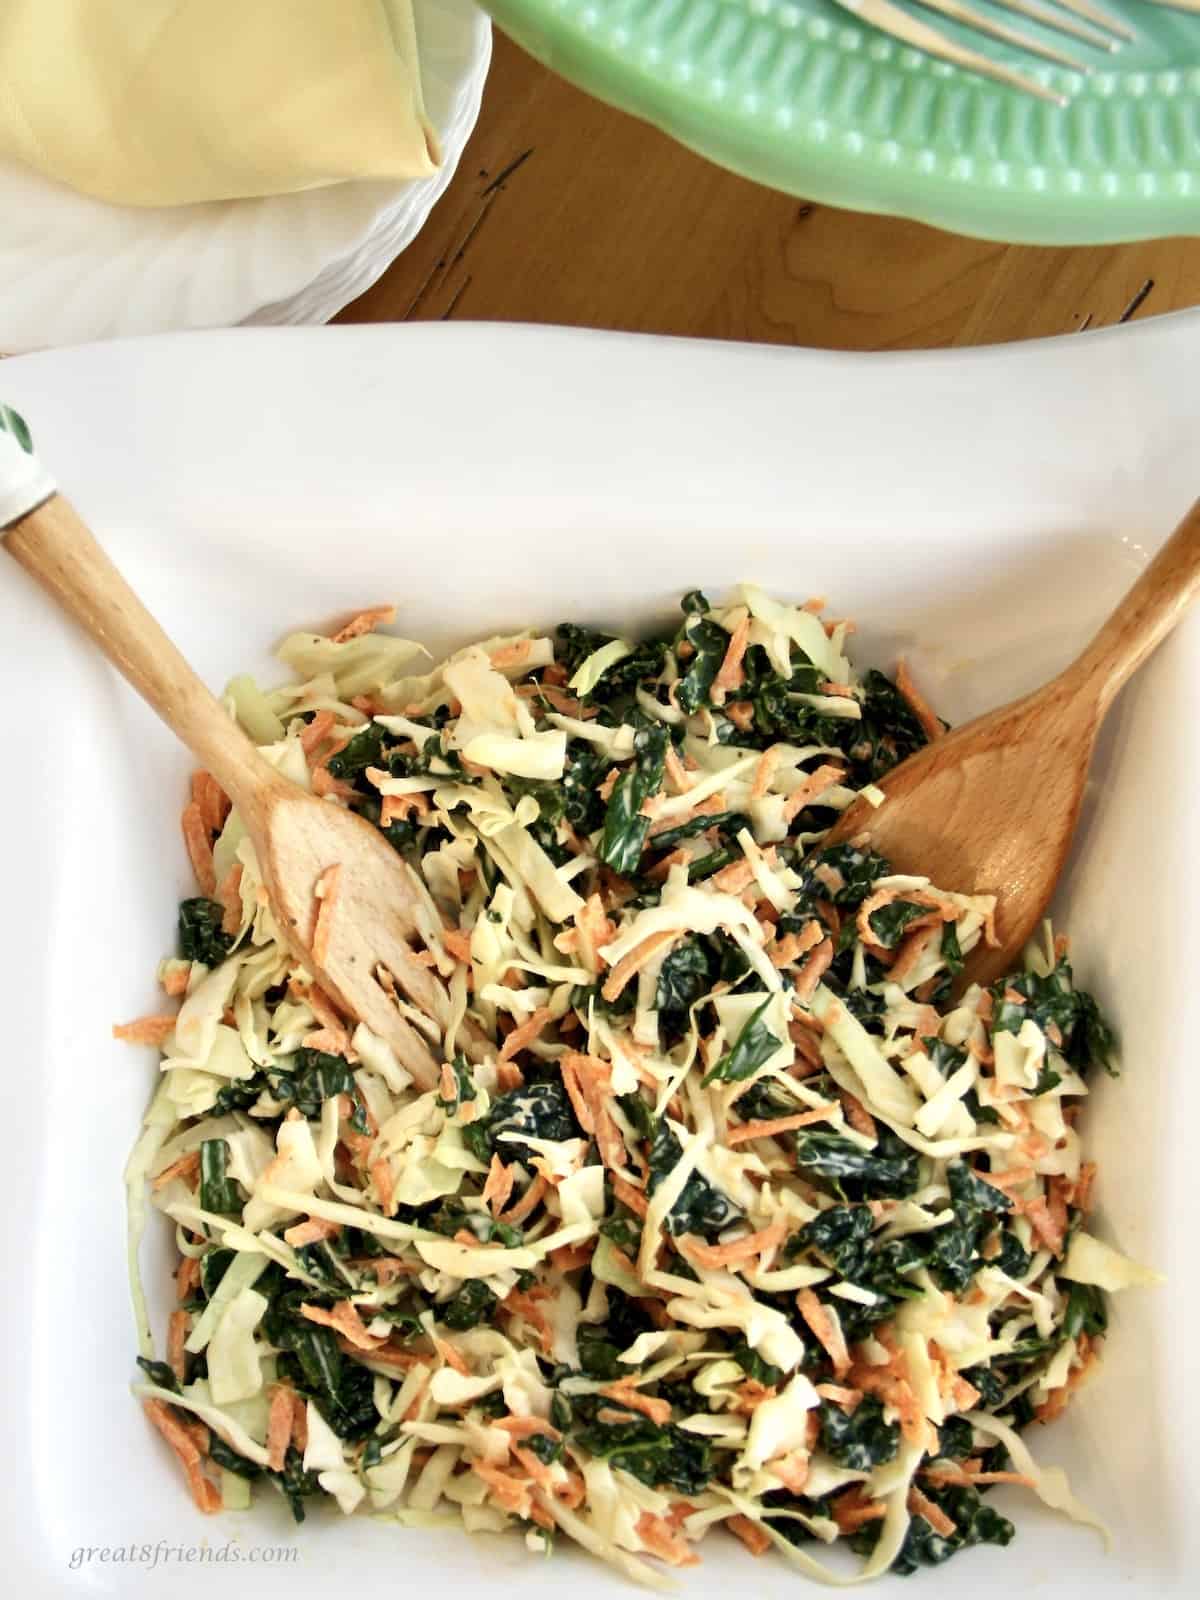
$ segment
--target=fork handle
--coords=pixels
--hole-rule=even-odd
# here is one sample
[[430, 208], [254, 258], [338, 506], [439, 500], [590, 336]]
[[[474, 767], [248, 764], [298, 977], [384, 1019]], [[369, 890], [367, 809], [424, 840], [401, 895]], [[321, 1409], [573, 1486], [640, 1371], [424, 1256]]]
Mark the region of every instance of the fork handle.
[[84, 629], [140, 695], [213, 774], [232, 800], [244, 809], [278, 780], [275, 772], [226, 713], [136, 595], [33, 454], [28, 429], [15, 413], [0, 405], [0, 543]]

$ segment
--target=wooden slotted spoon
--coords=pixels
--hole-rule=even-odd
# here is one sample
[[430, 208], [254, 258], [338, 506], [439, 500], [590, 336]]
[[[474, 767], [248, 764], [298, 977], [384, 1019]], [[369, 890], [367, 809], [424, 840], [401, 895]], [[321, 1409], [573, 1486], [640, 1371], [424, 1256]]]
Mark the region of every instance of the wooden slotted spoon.
[[[449, 994], [439, 977], [416, 959], [421, 948], [412, 871], [376, 828], [353, 813], [319, 799], [276, 772], [213, 697], [110, 561], [72, 507], [28, 461], [25, 488], [13, 488], [13, 469], [22, 472], [8, 433], [0, 432], [0, 537], [11, 554], [87, 632], [140, 695], [218, 781], [238, 811], [254, 847], [279, 928], [298, 959], [340, 1007], [386, 1042], [424, 1090], [437, 1085], [442, 1064], [417, 1026], [405, 1019], [378, 973], [382, 966], [406, 998], [444, 1031], [450, 1012]], [[318, 958], [313, 949], [318, 907], [317, 885], [336, 866], [336, 898], [321, 938], [329, 941]], [[474, 1029], [460, 1029], [462, 1047], [475, 1056], [481, 1041]], [[41, 496], [35, 508], [13, 518], [13, 511]]]
[[888, 858], [896, 872], [924, 875], [940, 887], [997, 895], [997, 948], [979, 944], [968, 958], [962, 982], [987, 983], [1014, 969], [1025, 945], [1044, 914], [1064, 864], [1075, 831], [1092, 754], [1100, 725], [1118, 691], [1172, 630], [1200, 589], [1200, 504], [1195, 504], [1080, 657], [1041, 689], [950, 732], [910, 757], [879, 781], [886, 798], [877, 810], [860, 798], [849, 807], [824, 843], [834, 844], [867, 832], [872, 848]]

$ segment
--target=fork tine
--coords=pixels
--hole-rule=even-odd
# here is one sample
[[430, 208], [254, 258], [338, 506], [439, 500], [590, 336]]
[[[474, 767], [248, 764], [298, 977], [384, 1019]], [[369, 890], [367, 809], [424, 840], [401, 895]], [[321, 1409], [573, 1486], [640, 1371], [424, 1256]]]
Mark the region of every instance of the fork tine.
[[1200, 14], [1200, 0], [1149, 0], [1149, 3], [1155, 4], [1165, 8], [1174, 9], [1194, 14]]
[[1067, 105], [1067, 97], [979, 53], [959, 46], [939, 31], [911, 16], [890, 0], [833, 0], [838, 6], [903, 43], [974, 73], [991, 78], [1039, 99], [1061, 106]]
[[1097, 31], [1098, 24], [1087, 25], [1063, 15], [1038, 0], [993, 0], [994, 4], [1025, 16], [1046, 26], [1075, 38], [1095, 48], [1114, 53], [1121, 48], [1121, 40], [1103, 32]]
[[985, 34], [1078, 72], [1087, 74], [1091, 67], [1049, 45], [1044, 44], [1004, 24], [994, 20], [958, 0], [915, 0], [918, 4]]
[[1054, 3], [1110, 33], [1128, 42], [1135, 42], [1137, 38], [1136, 31], [1127, 23], [1106, 10], [1092, 0], [1054, 0]]

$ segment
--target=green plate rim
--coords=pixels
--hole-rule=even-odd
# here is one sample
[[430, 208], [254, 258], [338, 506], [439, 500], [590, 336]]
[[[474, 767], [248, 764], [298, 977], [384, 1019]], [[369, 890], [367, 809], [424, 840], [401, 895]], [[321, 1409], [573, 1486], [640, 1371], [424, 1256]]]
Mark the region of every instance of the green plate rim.
[[[807, 17], [805, 50], [855, 51], [868, 80], [859, 101], [879, 82], [905, 71], [924, 74], [948, 107], [957, 94], [959, 118], [987, 95], [1011, 98], [1006, 114], [1042, 118], [1052, 134], [1063, 135], [1048, 119], [1087, 119], [1087, 135], [1126, 145], [1144, 124], [1176, 146], [1173, 156], [1137, 170], [1080, 171], [1065, 163], [994, 160], [981, 179], [974, 156], [950, 156], [925, 147], [899, 148], [894, 140], [874, 140], [830, 118], [815, 137], [812, 126], [792, 128], [787, 139], [773, 136], [761, 117], [719, 94], [702, 74], [680, 77], [681, 59], [659, 51], [659, 59], [647, 61], [647, 44], [636, 27], [615, 23], [630, 5], [611, 6], [611, 0], [481, 0], [499, 27], [548, 68], [597, 97], [654, 125], [700, 155], [742, 176], [805, 200], [875, 214], [898, 216], [980, 239], [1035, 245], [1102, 245], [1200, 233], [1200, 63], [1179, 68], [1096, 71], [1087, 80], [1061, 68], [1035, 66], [1030, 74], [1049, 84], [1078, 88], [1070, 107], [1062, 111], [921, 56], [846, 16], [833, 22], [806, 13], [802, 2], [786, 8]], [[744, 6], [747, 32], [764, 21], [773, 0]], [[687, 12], [690, 0], [677, 0], [676, 15]]]

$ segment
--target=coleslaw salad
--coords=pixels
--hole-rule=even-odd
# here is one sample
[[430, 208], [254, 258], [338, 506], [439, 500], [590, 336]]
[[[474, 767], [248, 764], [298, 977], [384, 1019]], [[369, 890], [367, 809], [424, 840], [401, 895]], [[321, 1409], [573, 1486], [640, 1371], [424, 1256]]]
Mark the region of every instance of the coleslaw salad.
[[[1022, 1486], [1073, 1520], [1097, 1525], [1056, 1469], [1039, 1468], [1020, 1430], [1058, 1415], [1096, 1362], [1109, 1292], [1155, 1279], [1090, 1231], [1095, 1176], [1078, 1134], [1091, 1070], [1115, 1070], [1114, 1042], [1093, 1000], [1074, 986], [1065, 942], [1047, 927], [1016, 974], [989, 989], [957, 990], [964, 957], [992, 932], [992, 897], [892, 873], [864, 836], [823, 849], [831, 822], [891, 766], [943, 729], [907, 673], [858, 675], [845, 653], [851, 627], [743, 584], [720, 606], [692, 591], [677, 630], [649, 642], [563, 627], [493, 637], [430, 666], [416, 644], [380, 631], [391, 608], [364, 611], [329, 636], [292, 635], [279, 651], [296, 680], [272, 691], [235, 678], [227, 708], [286, 776], [379, 826], [408, 863], [424, 911], [425, 961], [445, 995], [440, 1022], [395, 999], [443, 1064], [438, 1087], [421, 1093], [407, 1064], [324, 994], [279, 938], [250, 843], [213, 778], [196, 774], [183, 829], [201, 892], [181, 907], [179, 953], [161, 963], [164, 1010], [115, 1030], [161, 1051], [160, 1079], [128, 1167], [131, 1272], [145, 1381], [135, 1388], [205, 1511], [246, 1506], [258, 1481], [283, 1492], [299, 1518], [315, 1497], [412, 1525], [459, 1523], [473, 1532], [519, 1529], [539, 1549], [563, 1534], [639, 1581], [660, 1587], [715, 1529], [837, 1585], [941, 1561], [974, 1542], [1008, 1543], [1014, 1529], [986, 1498], [997, 1482]], [[177, 1233], [177, 1299], [160, 1361], [137, 1270], [147, 1196]], [[336, 877], [323, 886], [322, 915], [337, 916]]]

